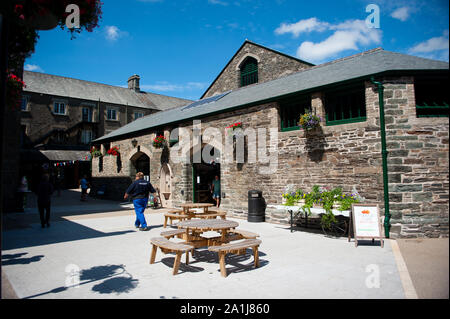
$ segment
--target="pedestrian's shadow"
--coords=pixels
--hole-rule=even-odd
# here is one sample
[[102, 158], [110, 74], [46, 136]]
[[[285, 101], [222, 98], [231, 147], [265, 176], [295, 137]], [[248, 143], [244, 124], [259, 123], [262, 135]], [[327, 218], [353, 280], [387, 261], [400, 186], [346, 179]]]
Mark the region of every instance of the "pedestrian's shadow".
[[19, 258], [29, 253], [17, 253], [19, 254], [3, 255], [2, 256], [2, 266], [22, 264], [22, 265], [40, 261], [44, 256], [45, 255], [37, 255], [32, 257], [26, 258]]

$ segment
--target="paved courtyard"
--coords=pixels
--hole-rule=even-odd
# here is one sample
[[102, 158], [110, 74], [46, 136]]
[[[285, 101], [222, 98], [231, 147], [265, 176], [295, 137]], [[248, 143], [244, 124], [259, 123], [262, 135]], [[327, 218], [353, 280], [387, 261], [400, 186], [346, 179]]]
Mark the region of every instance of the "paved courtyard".
[[[85, 210], [104, 208], [101, 213], [77, 214], [70, 209], [65, 212], [63, 205], [55, 206], [51, 228], [41, 229], [35, 210], [31, 209], [23, 213], [8, 214], [10, 220], [29, 220], [27, 224], [4, 230], [2, 241], [2, 276], [6, 277], [17, 298], [174, 298], [205, 299], [264, 298], [283, 299], [306, 298], [415, 298], [405, 279], [404, 269], [398, 264], [397, 245], [393, 240], [386, 240], [384, 248], [369, 242], [356, 247], [345, 238], [329, 238], [320, 233], [298, 231], [291, 233], [288, 226], [266, 223], [250, 223], [245, 220], [229, 218], [238, 222], [240, 228], [261, 234], [260, 267], [254, 270], [251, 249], [244, 256], [228, 255], [226, 260], [228, 277], [221, 277], [217, 255], [201, 248], [188, 265], [184, 264], [184, 254], [178, 275], [172, 277], [173, 254], [164, 255], [158, 250], [155, 264], [149, 265], [151, 248], [150, 239], [163, 231], [163, 209], [146, 211], [146, 218], [152, 230], [145, 232], [138, 231], [133, 227], [134, 213], [127, 204], [119, 210], [108, 210], [113, 203], [92, 201], [84, 206]], [[79, 273], [79, 285], [73, 285], [76, 281], [74, 274]]]

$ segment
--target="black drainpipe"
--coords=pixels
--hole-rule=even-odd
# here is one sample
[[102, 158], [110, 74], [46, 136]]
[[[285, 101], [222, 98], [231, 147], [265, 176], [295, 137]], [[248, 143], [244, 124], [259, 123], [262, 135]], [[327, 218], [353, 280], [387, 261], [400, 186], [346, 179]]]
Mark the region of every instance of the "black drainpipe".
[[384, 99], [383, 95], [384, 91], [384, 87], [381, 82], [376, 82], [372, 76], [369, 80], [377, 87], [378, 91], [379, 100], [380, 122], [381, 139], [382, 155], [383, 179], [384, 193], [385, 215], [384, 223], [385, 235], [386, 238], [389, 238], [390, 228], [391, 227], [390, 222], [389, 200], [388, 177], [387, 156], [388, 152], [386, 149], [386, 135], [385, 128], [384, 105]]

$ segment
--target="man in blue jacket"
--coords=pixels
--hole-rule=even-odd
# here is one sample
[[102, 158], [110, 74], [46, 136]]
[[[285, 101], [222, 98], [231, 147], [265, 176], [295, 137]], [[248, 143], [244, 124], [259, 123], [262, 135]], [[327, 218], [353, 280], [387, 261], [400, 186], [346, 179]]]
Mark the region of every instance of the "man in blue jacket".
[[155, 193], [156, 191], [153, 187], [150, 182], [144, 180], [144, 174], [141, 172], [137, 172], [135, 180], [128, 188], [124, 196], [125, 201], [129, 196], [133, 200], [134, 210], [135, 208], [136, 216], [135, 227], [142, 231], [146, 231], [149, 230], [145, 219], [144, 212], [148, 202], [149, 193]]

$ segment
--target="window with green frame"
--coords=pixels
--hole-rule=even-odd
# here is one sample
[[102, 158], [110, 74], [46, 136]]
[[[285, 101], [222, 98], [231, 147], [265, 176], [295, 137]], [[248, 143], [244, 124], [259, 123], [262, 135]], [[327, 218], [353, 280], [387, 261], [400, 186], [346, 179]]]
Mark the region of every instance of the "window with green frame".
[[416, 104], [416, 117], [420, 118], [423, 117], [449, 117], [449, 101], [448, 90], [449, 80], [448, 76], [418, 76], [414, 78], [414, 85]]
[[325, 114], [326, 126], [335, 125], [366, 121], [365, 89], [364, 83], [354, 85], [344, 86], [331, 90], [325, 92]]
[[307, 109], [311, 109], [311, 96], [308, 94], [299, 94], [279, 101], [280, 108], [281, 128], [282, 131], [287, 131], [299, 129], [299, 125], [298, 124], [300, 117]]
[[258, 82], [258, 64], [257, 60], [251, 57], [247, 57], [243, 63], [241, 64], [240, 71], [240, 81], [241, 87], [249, 85]]

